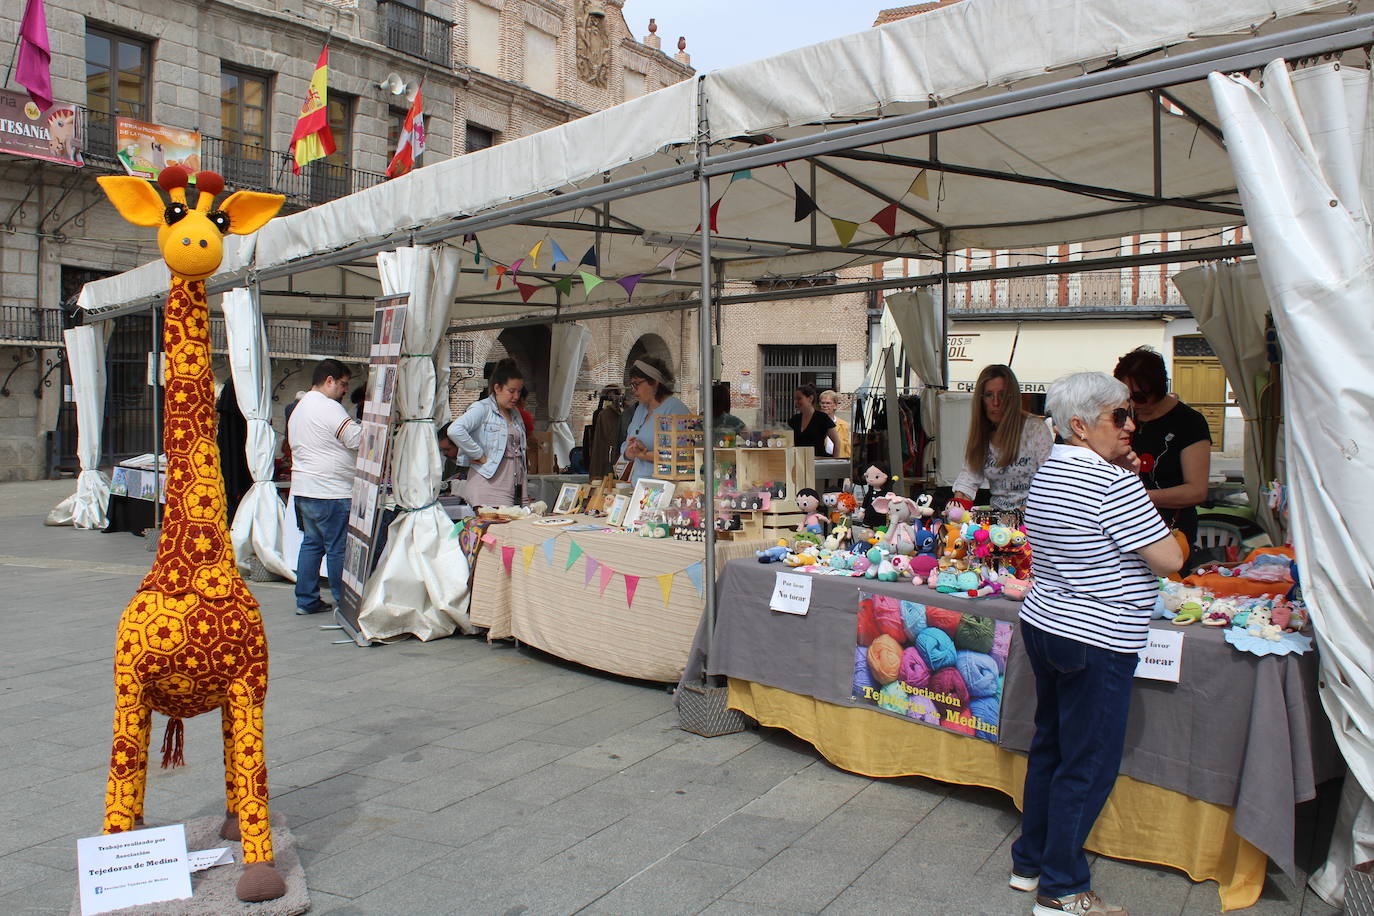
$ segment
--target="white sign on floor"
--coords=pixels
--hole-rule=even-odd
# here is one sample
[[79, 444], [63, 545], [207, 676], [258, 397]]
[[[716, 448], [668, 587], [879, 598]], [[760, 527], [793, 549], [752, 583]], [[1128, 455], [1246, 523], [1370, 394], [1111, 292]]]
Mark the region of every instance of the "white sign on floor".
[[1181, 657], [1184, 633], [1180, 630], [1166, 630], [1150, 628], [1147, 647], [1139, 652], [1139, 663], [1134, 673], [1135, 677], [1178, 683], [1180, 679]]
[[142, 904], [192, 897], [184, 825], [176, 825], [81, 838], [77, 842], [79, 889], [82, 915], [89, 916]]

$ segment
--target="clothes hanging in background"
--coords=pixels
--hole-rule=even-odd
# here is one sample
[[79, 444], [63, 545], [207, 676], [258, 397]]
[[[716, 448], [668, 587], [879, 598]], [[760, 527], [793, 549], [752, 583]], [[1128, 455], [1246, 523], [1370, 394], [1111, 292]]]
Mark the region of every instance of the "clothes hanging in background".
[[225, 488], [227, 519], [231, 521], [241, 500], [253, 482], [246, 455], [245, 444], [248, 436], [246, 419], [240, 410], [237, 401], [232, 377], [224, 383], [217, 403], [218, 423], [216, 436]]
[[[886, 394], [878, 389], [861, 389], [856, 393], [853, 412], [853, 479], [861, 481], [863, 469], [876, 462], [886, 465], [888, 461], [888, 406]], [[921, 424], [920, 395], [912, 393], [898, 395], [896, 407], [899, 415], [901, 442], [901, 468], [893, 470], [897, 476], [909, 480], [921, 476], [927, 446], [930, 441]]]

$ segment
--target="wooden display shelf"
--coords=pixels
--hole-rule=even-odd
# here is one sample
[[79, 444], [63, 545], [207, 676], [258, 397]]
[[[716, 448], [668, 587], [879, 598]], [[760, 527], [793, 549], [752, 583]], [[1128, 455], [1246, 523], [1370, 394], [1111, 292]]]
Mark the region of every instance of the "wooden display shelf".
[[655, 417], [656, 425], [654, 436], [654, 478], [675, 481], [691, 481], [698, 479], [698, 467], [696, 455], [703, 445], [702, 418], [696, 414], [666, 414]]

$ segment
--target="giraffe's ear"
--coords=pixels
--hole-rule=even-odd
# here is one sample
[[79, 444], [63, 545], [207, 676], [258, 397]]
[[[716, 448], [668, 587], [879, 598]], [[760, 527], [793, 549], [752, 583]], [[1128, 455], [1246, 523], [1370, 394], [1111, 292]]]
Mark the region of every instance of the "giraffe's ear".
[[156, 190], [144, 179], [131, 176], [99, 176], [97, 181], [111, 202], [125, 220], [135, 225], [153, 227], [163, 226], [166, 204]]
[[275, 216], [285, 201], [284, 195], [247, 191], [238, 191], [231, 195], [217, 208], [229, 216], [228, 231], [235, 234], [248, 235], [258, 230]]

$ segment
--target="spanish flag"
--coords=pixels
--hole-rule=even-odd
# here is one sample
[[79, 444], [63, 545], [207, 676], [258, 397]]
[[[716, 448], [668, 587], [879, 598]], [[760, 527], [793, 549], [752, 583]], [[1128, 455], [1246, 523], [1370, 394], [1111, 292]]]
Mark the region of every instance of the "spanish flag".
[[328, 56], [327, 43], [320, 55], [304, 102], [290, 142], [293, 161], [293, 173], [300, 174], [301, 168], [308, 163], [332, 154], [336, 148], [328, 123], [327, 96]]

